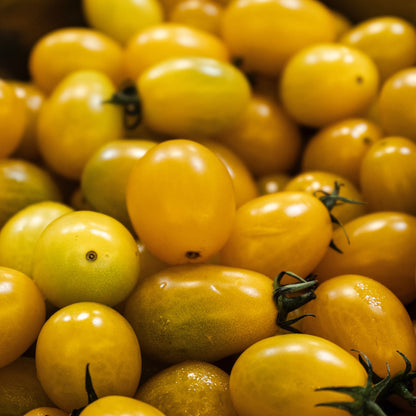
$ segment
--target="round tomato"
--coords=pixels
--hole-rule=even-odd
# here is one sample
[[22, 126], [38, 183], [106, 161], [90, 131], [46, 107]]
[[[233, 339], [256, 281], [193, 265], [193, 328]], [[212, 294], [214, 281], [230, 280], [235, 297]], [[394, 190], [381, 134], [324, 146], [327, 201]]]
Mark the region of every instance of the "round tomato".
[[61, 80], [71, 73], [80, 70], [95, 70], [101, 72], [107, 76], [115, 83], [120, 82], [122, 77], [122, 48], [117, 42], [99, 31], [89, 28], [71, 28], [62, 28], [47, 33], [37, 41], [31, 50], [29, 58], [29, 67], [31, 78], [38, 87], [47, 94], [51, 93]]
[[334, 22], [330, 11], [320, 2], [313, 0], [236, 0], [229, 3], [224, 11], [222, 23], [222, 36], [232, 55], [242, 60], [244, 70], [275, 76], [281, 71], [287, 61], [293, 54], [309, 45], [319, 42], [330, 42], [335, 40], [335, 31]]
[[110, 396], [103, 397], [91, 403], [81, 412], [80, 416], [101, 416], [111, 414], [111, 416], [164, 416], [166, 415], [154, 407], [146, 403], [133, 398], [119, 395], [108, 395]]
[[395, 16], [378, 16], [373, 18], [365, 20], [352, 27], [340, 38], [340, 42], [363, 51], [376, 63], [382, 82], [390, 76], [402, 69], [412, 66], [416, 61], [416, 29], [413, 24], [402, 18]]
[[186, 361], [171, 366], [157, 373], [140, 386], [134, 397], [152, 405], [170, 416], [182, 416], [186, 414], [192, 415], [205, 416], [219, 415], [224, 416], [237, 416], [236, 412], [232, 404], [229, 389], [229, 375], [224, 371], [215, 365], [202, 361]]
[[160, 361], [173, 363], [189, 360], [215, 361], [243, 351], [247, 347], [258, 340], [277, 333], [276, 319], [277, 311], [272, 299], [273, 284], [272, 280], [261, 274], [247, 270], [209, 264], [199, 264], [170, 267], [141, 280], [126, 302], [124, 314], [133, 327], [139, 339], [144, 354]]
[[79, 180], [86, 162], [98, 148], [108, 142], [121, 138], [123, 133], [123, 116], [122, 109], [105, 101], [111, 98], [115, 90], [114, 84], [104, 73], [90, 70], [73, 72], [61, 81], [43, 105], [39, 115], [37, 132], [40, 152], [48, 166], [54, 171], [68, 179]]
[[286, 334], [271, 337], [261, 340], [245, 350], [239, 357], [232, 368], [230, 378], [230, 391], [233, 403], [239, 416], [257, 416], [261, 415], [274, 416], [316, 416], [320, 415], [343, 416], [346, 411], [337, 409], [327, 409], [315, 406], [319, 403], [323, 403], [339, 401], [350, 401], [350, 397], [340, 393], [325, 391], [314, 391], [319, 388], [338, 386], [364, 386], [366, 382], [366, 372], [360, 363], [349, 353], [337, 345], [320, 337], [304, 334]]
[[88, 400], [85, 388], [86, 365], [88, 364], [94, 390], [99, 397], [115, 394], [133, 396], [137, 389], [141, 373], [141, 355], [139, 343], [135, 334], [128, 322], [120, 314], [110, 307], [101, 304], [90, 302], [80, 302], [61, 308], [46, 321], [39, 335], [36, 347], [36, 366], [38, 378], [44, 390], [57, 407], [69, 412], [86, 405]]
[[0, 368], [14, 361], [24, 353], [36, 339], [45, 320], [46, 313], [45, 302], [41, 292], [34, 282], [26, 275], [16, 270], [4, 267], [0, 267], [0, 303], [2, 306], [0, 310], [0, 326], [1, 330], [0, 345]]
[[309, 193], [302, 191], [283, 191], [277, 193], [260, 196], [249, 201], [237, 209], [236, 216], [230, 236], [220, 253], [220, 261], [225, 265], [244, 268], [256, 271], [273, 278], [283, 271], [289, 271], [305, 277], [313, 271], [324, 255], [332, 238], [333, 228], [328, 210], [320, 200]]
[[367, 112], [378, 92], [379, 80], [378, 69], [370, 57], [360, 50], [336, 43], [319, 43], [303, 49], [294, 55], [288, 62], [279, 81], [279, 92], [283, 105], [289, 113], [298, 123], [312, 127], [322, 127], [349, 117], [363, 116]]
[[57, 408], [47, 407], [39, 407], [34, 409], [33, 409], [23, 415], [24, 416], [68, 416], [68, 413], [61, 410]]
[[34, 280], [46, 298], [53, 304], [59, 307], [82, 301], [92, 301], [114, 306], [124, 300], [130, 293], [139, 279], [140, 266], [138, 249], [135, 239], [127, 229], [119, 222], [113, 218], [101, 213], [90, 211], [74, 211], [61, 216], [47, 225], [38, 239], [33, 255], [32, 274]]
[[364, 157], [362, 161], [360, 172], [360, 185], [363, 197], [367, 204], [370, 211], [396, 211], [405, 212], [409, 214], [416, 215], [416, 143], [408, 138], [394, 137], [385, 137], [372, 145]]
[[181, 24], [170, 22], [166, 22], [154, 25], [140, 31], [130, 38], [125, 50], [124, 59], [127, 76], [136, 80], [138, 76], [153, 65], [157, 64], [166, 59], [193, 56], [197, 56], [211, 58], [221, 61], [227, 61], [229, 57], [228, 51], [221, 39], [204, 31]]
[[302, 320], [302, 328], [303, 332], [325, 338], [337, 344], [347, 351], [358, 350], [368, 357], [376, 374], [382, 377], [388, 376], [388, 367], [393, 376], [406, 367], [403, 358], [396, 352], [400, 350], [416, 368], [416, 336], [410, 316], [402, 303], [387, 287], [373, 279], [360, 275], [349, 274], [336, 276], [321, 283], [315, 291], [316, 298], [304, 306], [303, 313], [316, 315]]
[[202, 262], [214, 256], [224, 244], [229, 235], [235, 215], [235, 195], [232, 180], [225, 166], [213, 152], [201, 144], [188, 140], [167, 140], [150, 149], [134, 166], [128, 180], [126, 197], [128, 213], [137, 235], [153, 254], [169, 264], [181, 264], [189, 262]]
[[196, 57], [185, 57], [165, 60], [151, 67], [139, 76], [137, 83], [139, 97], [142, 104], [143, 121], [151, 130], [179, 138], [205, 137], [217, 134], [236, 123], [245, 110], [250, 100], [251, 92], [249, 84], [243, 73], [229, 63], [210, 58]]
[[[334, 231], [333, 239], [335, 244], [342, 250], [341, 254], [329, 248], [326, 253], [315, 269], [320, 283], [332, 277], [343, 274], [359, 274], [375, 279], [387, 287], [406, 304], [416, 299], [416, 288], [414, 280], [414, 270], [416, 263], [415, 253], [416, 249], [416, 217], [408, 214], [397, 212], [377, 212], [364, 215], [353, 220], [344, 225], [344, 230], [338, 229]], [[349, 243], [345, 237], [345, 232], [349, 238]]]

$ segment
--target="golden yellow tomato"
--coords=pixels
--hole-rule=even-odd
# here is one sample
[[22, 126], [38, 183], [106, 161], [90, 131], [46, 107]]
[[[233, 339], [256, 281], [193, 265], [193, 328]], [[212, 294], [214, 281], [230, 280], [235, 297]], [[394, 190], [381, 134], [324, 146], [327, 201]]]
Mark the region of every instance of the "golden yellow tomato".
[[320, 2], [313, 0], [234, 0], [229, 3], [224, 11], [222, 23], [222, 36], [232, 56], [241, 60], [245, 71], [276, 76], [282, 69], [288, 60], [293, 54], [309, 45], [320, 42], [330, 42], [335, 40], [336, 33], [333, 18], [330, 11]]
[[298, 123], [313, 127], [322, 127], [328, 124], [350, 117], [363, 116], [376, 96], [378, 91], [379, 77], [377, 67], [368, 55], [357, 49], [335, 43], [317, 43], [298, 52], [289, 60], [283, 71], [279, 84], [280, 97], [284, 106], [289, 113]]
[[163, 362], [176, 363], [186, 360], [199, 360], [212, 362], [240, 352], [258, 340], [277, 333], [276, 317], [277, 311], [272, 299], [273, 283], [267, 276], [247, 270], [209, 264], [174, 266], [163, 270], [142, 280], [128, 299], [125, 306], [124, 315], [132, 325], [139, 339], [142, 350], [145, 355]]
[[39, 407], [34, 409], [33, 409], [23, 415], [24, 416], [68, 416], [68, 413], [61, 410], [57, 408], [47, 407]]
[[169, 264], [181, 264], [189, 262], [203, 262], [215, 255], [224, 244], [229, 235], [235, 215], [235, 195], [232, 180], [225, 166], [213, 152], [201, 144], [188, 140], [167, 140], [152, 148], [140, 159], [136, 163], [131, 172], [127, 186], [126, 200], [128, 212], [133, 226], [139, 238], [153, 254]]
[[153, 25], [140, 31], [130, 38], [124, 53], [125, 70], [128, 77], [135, 79], [147, 69], [156, 64], [166, 59], [193, 56], [197, 56], [211, 58], [221, 61], [227, 61], [229, 57], [228, 51], [225, 45], [221, 39], [204, 31], [182, 24], [170, 22], [165, 22], [157, 25]]

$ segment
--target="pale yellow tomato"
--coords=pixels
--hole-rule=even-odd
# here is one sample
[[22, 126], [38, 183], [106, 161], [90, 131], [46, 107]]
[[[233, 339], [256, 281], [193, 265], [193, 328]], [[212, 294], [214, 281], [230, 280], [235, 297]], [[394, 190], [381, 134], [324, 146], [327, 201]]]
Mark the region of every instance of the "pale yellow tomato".
[[289, 113], [298, 123], [313, 127], [322, 127], [328, 124], [350, 117], [362, 116], [368, 109], [377, 94], [379, 83], [379, 77], [377, 67], [368, 55], [357, 49], [335, 43], [317, 43], [298, 52], [289, 60], [283, 71], [279, 84], [280, 97], [284, 106]]
[[163, 142], [152, 148], [140, 159], [136, 163], [131, 172], [127, 186], [127, 209], [134, 228], [139, 238], [153, 254], [169, 264], [180, 264], [190, 262], [203, 262], [215, 255], [224, 244], [230, 233], [235, 213], [235, 194], [231, 177], [222, 161], [210, 150], [204, 146], [193, 141], [177, 139]]

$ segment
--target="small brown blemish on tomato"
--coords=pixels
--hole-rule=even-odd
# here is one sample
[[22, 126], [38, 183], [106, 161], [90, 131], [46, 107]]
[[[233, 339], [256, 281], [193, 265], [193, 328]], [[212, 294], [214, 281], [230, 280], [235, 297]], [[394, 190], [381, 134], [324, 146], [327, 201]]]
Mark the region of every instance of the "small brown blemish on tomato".
[[96, 252], [92, 250], [91, 250], [86, 253], [86, 260], [90, 262], [92, 262], [96, 260], [98, 256]]
[[364, 81], [363, 77], [360, 75], [359, 74], [356, 78], [356, 82], [359, 84], [362, 84]]
[[200, 257], [200, 253], [196, 251], [187, 251], [186, 254], [185, 254], [188, 259], [193, 260], [194, 260]]
[[366, 145], [370, 145], [374, 142], [373, 141], [370, 137], [364, 137], [363, 139], [363, 143]]

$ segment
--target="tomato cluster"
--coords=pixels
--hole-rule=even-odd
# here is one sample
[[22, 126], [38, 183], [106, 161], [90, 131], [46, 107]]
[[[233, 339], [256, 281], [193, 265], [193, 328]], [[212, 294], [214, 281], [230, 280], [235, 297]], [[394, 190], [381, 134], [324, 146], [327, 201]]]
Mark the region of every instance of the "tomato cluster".
[[318, 0], [82, 0], [86, 27], [63, 27], [43, 35], [32, 47], [27, 63], [30, 80], [0, 78], [0, 416], [180, 416], [304, 416], [416, 414], [412, 383], [416, 372], [416, 29], [410, 21], [394, 16], [381, 16], [355, 23]]

